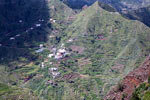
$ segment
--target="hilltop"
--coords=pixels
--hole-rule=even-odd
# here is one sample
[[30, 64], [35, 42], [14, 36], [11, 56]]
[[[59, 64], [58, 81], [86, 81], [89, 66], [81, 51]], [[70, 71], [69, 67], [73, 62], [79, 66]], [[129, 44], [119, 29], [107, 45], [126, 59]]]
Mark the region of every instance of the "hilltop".
[[74, 9], [82, 9], [85, 5], [89, 6], [93, 4], [94, 2], [99, 1], [108, 5], [110, 5], [114, 8], [119, 12], [127, 17], [132, 20], [138, 20], [149, 26], [149, 19], [150, 19], [149, 15], [149, 11], [150, 1], [148, 0], [61, 0], [70, 7]]

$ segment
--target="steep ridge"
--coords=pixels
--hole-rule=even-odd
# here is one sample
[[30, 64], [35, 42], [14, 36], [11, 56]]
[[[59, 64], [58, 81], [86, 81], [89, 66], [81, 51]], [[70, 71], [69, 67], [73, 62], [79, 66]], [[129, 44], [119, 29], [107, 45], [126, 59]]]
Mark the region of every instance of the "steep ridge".
[[[84, 72], [83, 70], [78, 70], [78, 67], [76, 67], [76, 70], [83, 74], [87, 74], [91, 77], [101, 76], [102, 85], [98, 86], [101, 87], [101, 95], [104, 96], [109, 89], [111, 87], [125, 77], [128, 73], [134, 69], [139, 66], [139, 65], [145, 58], [149, 53], [149, 41], [148, 37], [150, 37], [149, 33], [150, 29], [146, 26], [138, 21], [134, 21], [126, 19], [116, 12], [109, 12], [105, 10], [101, 7], [100, 6], [99, 2], [94, 3], [94, 4], [77, 15], [76, 20], [70, 25], [66, 31], [67, 37], [61, 42], [66, 44], [66, 46], [71, 48], [71, 49], [76, 51], [75, 47], [81, 48], [85, 50], [80, 54], [78, 54], [82, 57], [89, 58], [92, 64], [91, 65], [84, 68]], [[69, 39], [73, 39], [74, 41], [70, 43], [67, 43], [65, 41], [71, 40]]]
[[85, 5], [89, 6], [93, 4], [94, 2], [98, 1], [102, 2], [106, 4], [108, 4], [115, 8], [117, 11], [126, 16], [130, 19], [138, 20], [149, 26], [149, 18], [150, 20], [149, 13], [149, 9], [148, 9], [150, 5], [150, 1], [148, 0], [64, 0], [62, 1], [71, 7], [71, 8], [76, 9], [81, 9], [83, 6], [83, 9]]
[[122, 100], [122, 99], [126, 100], [130, 100], [132, 96], [132, 94], [135, 90], [138, 86], [139, 87], [140, 84], [148, 80], [148, 78], [150, 75], [150, 56], [148, 56], [142, 64], [136, 69], [131, 72], [124, 78], [123, 79], [120, 85], [120, 87], [117, 86], [112, 89], [107, 95], [105, 98], [105, 100], [111, 99], [112, 100]]

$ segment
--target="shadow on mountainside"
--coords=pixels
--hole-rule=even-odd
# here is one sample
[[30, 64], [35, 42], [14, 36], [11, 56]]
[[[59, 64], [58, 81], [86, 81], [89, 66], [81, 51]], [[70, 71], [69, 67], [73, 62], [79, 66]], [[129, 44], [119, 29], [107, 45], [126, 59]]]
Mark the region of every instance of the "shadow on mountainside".
[[33, 49], [35, 53], [35, 48], [39, 48], [39, 44], [42, 42], [46, 42], [48, 40], [47, 37], [48, 32], [46, 30], [48, 26], [47, 25], [49, 18], [49, 9], [47, 5], [47, 1], [45, 0], [2, 0], [4, 1], [0, 1], [0, 44], [0, 64], [7, 65], [11, 64], [11, 62], [16, 61], [18, 61], [19, 63], [20, 58], [24, 58], [28, 61], [32, 61], [36, 59], [37, 57], [36, 55], [33, 51]]

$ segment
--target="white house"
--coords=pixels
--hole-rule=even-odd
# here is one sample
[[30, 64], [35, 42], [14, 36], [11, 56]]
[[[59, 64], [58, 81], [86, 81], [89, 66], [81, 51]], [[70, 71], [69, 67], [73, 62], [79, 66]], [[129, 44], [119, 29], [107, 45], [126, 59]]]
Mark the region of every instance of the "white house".
[[59, 69], [54, 67], [53, 68], [49, 68], [49, 71], [54, 72], [52, 71], [57, 71]]
[[36, 24], [36, 27], [40, 27], [42, 25], [40, 24]]
[[46, 67], [44, 66], [44, 62], [42, 62], [41, 65], [42, 68]]
[[60, 59], [64, 56], [60, 53], [58, 51], [56, 55], [55, 54], [55, 59]]
[[21, 34], [17, 34], [16, 37], [19, 37], [20, 35]]
[[42, 44], [40, 44], [39, 47], [41, 48], [45, 45]]
[[65, 53], [67, 51], [64, 49], [60, 49], [59, 48], [58, 53]]
[[54, 63], [50, 62], [49, 62], [50, 65]]
[[55, 21], [57, 20], [53, 20], [53, 23], [57, 22]]
[[55, 78], [59, 76], [60, 74], [60, 72], [52, 72], [53, 79], [54, 78]]
[[19, 19], [19, 23], [22, 23], [24, 21], [20, 20]]
[[73, 42], [73, 39], [69, 39], [68, 42]]
[[10, 40], [14, 40], [16, 38], [12, 37], [11, 36]]
[[64, 47], [65, 44], [63, 43], [62, 42], [61, 47]]
[[29, 29], [33, 30], [35, 28], [32, 27]]
[[44, 48], [42, 48], [37, 50], [34, 52], [39, 53], [44, 51]]
[[52, 17], [51, 19], [50, 17], [50, 21], [53, 21]]
[[51, 58], [55, 55], [53, 54], [49, 54], [48, 57]]

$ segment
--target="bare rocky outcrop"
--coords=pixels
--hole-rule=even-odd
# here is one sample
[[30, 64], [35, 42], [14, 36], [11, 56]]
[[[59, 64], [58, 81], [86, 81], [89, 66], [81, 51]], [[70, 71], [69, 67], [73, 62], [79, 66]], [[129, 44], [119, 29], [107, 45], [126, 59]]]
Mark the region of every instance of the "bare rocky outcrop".
[[132, 96], [132, 94], [139, 85], [144, 82], [147, 81], [148, 77], [149, 75], [150, 77], [150, 56], [148, 56], [144, 62], [144, 63], [141, 64], [140, 67], [139, 67], [131, 72], [125, 77], [124, 78], [120, 84], [120, 86], [116, 86], [111, 90], [109, 92], [104, 99], [105, 100], [130, 100], [130, 99]]

